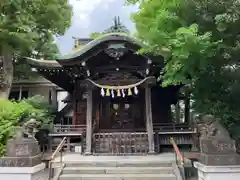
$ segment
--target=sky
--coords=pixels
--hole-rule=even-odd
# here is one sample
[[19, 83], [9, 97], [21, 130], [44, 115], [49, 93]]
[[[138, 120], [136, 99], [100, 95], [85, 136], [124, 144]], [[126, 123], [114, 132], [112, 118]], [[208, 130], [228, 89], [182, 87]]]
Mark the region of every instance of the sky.
[[134, 31], [135, 27], [133, 22], [132, 22], [130, 17], [131, 13], [137, 10], [137, 6], [124, 6], [124, 0], [68, 0], [73, 7], [73, 11], [72, 24], [70, 28], [66, 32], [63, 36], [57, 38], [56, 40], [61, 53], [61, 54], [65, 54], [70, 52], [73, 46], [74, 41], [73, 41], [72, 37], [85, 38], [89, 37], [89, 34], [93, 32], [101, 32], [109, 27], [113, 24], [113, 20], [115, 16], [119, 16], [121, 21], [130, 31]]

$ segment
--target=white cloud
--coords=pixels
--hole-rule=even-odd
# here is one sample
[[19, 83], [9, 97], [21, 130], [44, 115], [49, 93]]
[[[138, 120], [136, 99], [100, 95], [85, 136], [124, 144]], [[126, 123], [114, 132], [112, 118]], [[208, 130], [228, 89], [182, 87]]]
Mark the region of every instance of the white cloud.
[[131, 30], [133, 30], [134, 26], [130, 19], [131, 12], [135, 11], [137, 7], [128, 7], [124, 6], [124, 0], [68, 0], [73, 7], [73, 12], [72, 25], [69, 29], [64, 36], [57, 38], [57, 40], [61, 53], [65, 54], [72, 50], [73, 43], [72, 36], [84, 38], [89, 36], [90, 33], [95, 32], [99, 32], [104, 30], [109, 27], [113, 22], [114, 16], [120, 16], [120, 19], [124, 25]]
[[69, 1], [73, 8], [73, 13], [74, 13], [72, 21], [76, 26], [81, 26], [83, 29], [82, 24], [87, 27], [90, 22], [89, 15], [89, 14], [93, 12], [96, 6], [101, 3], [102, 0], [71, 0]]

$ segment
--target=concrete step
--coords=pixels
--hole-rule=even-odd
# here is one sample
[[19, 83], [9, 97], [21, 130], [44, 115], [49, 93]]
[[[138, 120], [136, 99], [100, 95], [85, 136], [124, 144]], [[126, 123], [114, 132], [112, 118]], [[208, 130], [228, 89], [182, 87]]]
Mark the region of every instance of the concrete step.
[[171, 167], [65, 167], [62, 174], [173, 174], [173, 168]]
[[176, 180], [176, 176], [172, 174], [62, 174], [59, 178], [59, 180]]
[[127, 162], [121, 161], [100, 161], [96, 162], [90, 161], [71, 161], [69, 162], [65, 161], [64, 163], [66, 167], [172, 167], [172, 162], [166, 161], [130, 161], [125, 161]]

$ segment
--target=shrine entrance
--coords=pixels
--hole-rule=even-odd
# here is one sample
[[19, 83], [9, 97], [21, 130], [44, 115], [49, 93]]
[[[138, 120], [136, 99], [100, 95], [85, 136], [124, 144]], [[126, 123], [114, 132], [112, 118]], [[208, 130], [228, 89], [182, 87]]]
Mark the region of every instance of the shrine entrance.
[[100, 102], [100, 113], [99, 126], [98, 130], [93, 135], [93, 143], [94, 154], [110, 154], [119, 155], [144, 154], [148, 153], [149, 148], [148, 143], [148, 138], [146, 130], [145, 111], [145, 92], [144, 88], [139, 88], [138, 94], [127, 95], [124, 97], [118, 96], [114, 98], [105, 96], [103, 97], [99, 97], [98, 101]]
[[132, 113], [132, 104], [128, 103], [125, 103], [120, 101], [118, 102], [113, 102], [111, 105], [111, 115], [112, 119], [111, 126], [112, 129], [133, 129], [134, 125], [134, 123]]
[[98, 128], [100, 132], [129, 132], [146, 131], [145, 114], [144, 94], [144, 90], [140, 90], [139, 94], [130, 96], [122, 97], [117, 97], [113, 98], [109, 97], [100, 97], [99, 102], [100, 100], [100, 106], [99, 110], [100, 110], [99, 114], [100, 114], [99, 128]]

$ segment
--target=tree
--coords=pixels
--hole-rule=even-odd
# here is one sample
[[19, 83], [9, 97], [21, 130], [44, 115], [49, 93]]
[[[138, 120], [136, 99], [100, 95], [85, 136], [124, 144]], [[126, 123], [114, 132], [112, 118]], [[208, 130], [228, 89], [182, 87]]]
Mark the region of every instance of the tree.
[[128, 3], [139, 3], [139, 11], [133, 14], [133, 21], [135, 22], [137, 31], [137, 37], [149, 46], [139, 52], [143, 52], [150, 51], [154, 53], [167, 55], [165, 59], [165, 66], [160, 76], [163, 86], [181, 84], [185, 84], [191, 87], [194, 100], [195, 109], [199, 112], [210, 113], [225, 120], [222, 122], [230, 129], [239, 122], [237, 121], [240, 117], [239, 109], [240, 105], [240, 100], [236, 92], [240, 89], [239, 83], [240, 77], [239, 63], [240, 43], [240, 32], [239, 28], [240, 22], [240, 2], [236, 0], [221, 0], [217, 1], [211, 0], [206, 1], [202, 0], [147, 0], [143, 1], [133, 0], [127, 0]]
[[[52, 59], [56, 59], [60, 53], [58, 48], [57, 45], [53, 39], [49, 39], [47, 43], [46, 41], [45, 44], [41, 44], [36, 48], [35, 49], [39, 51], [35, 52], [30, 52], [26, 55], [23, 56], [33, 56], [36, 58]], [[40, 76], [39, 75], [39, 74], [31, 71], [31, 67], [26, 61], [24, 57], [18, 57], [16, 62], [13, 63], [14, 67], [14, 80], [33, 79]]]
[[32, 57], [32, 55], [36, 56], [33, 52], [37, 52], [37, 56], [39, 56], [44, 57], [44, 54], [48, 54], [50, 49], [52, 50], [49, 45], [52, 47], [53, 35], [60, 35], [64, 33], [66, 29], [70, 26], [72, 13], [71, 7], [66, 0], [2, 0], [0, 6], [0, 54], [1, 58], [0, 62], [2, 66], [0, 70], [0, 98], [6, 99], [9, 95], [13, 78], [14, 66], [13, 62], [22, 61], [22, 59], [18, 57], [27, 55]]

